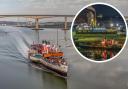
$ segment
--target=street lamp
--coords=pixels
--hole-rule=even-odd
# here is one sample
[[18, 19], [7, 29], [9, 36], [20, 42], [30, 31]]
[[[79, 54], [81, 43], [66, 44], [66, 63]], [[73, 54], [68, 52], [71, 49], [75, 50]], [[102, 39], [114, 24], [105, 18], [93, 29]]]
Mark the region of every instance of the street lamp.
[[117, 22], [116, 26], [118, 27], [119, 25]]
[[110, 25], [110, 27], [113, 27], [114, 26], [112, 22]]

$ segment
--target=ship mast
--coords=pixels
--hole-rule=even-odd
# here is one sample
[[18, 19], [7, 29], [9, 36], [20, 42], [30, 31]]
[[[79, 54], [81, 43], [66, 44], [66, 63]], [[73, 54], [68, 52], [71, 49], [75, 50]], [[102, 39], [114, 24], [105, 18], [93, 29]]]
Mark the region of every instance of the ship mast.
[[67, 41], [67, 37], [66, 36], [68, 27], [67, 29], [67, 17], [64, 17], [65, 20], [64, 25], [64, 37], [65, 41]]
[[39, 18], [37, 18], [39, 17], [35, 18], [35, 28], [36, 38], [37, 36], [36, 40], [38, 40], [36, 42], [38, 45], [39, 41]]
[[58, 28], [57, 31], [57, 43], [56, 41], [57, 47], [59, 45], [58, 42]]

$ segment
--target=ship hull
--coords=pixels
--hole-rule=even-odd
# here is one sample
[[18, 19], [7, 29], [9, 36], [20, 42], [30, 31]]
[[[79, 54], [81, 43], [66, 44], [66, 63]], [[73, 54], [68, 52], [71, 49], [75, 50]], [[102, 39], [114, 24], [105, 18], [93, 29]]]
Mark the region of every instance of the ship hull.
[[58, 67], [56, 67], [56, 66], [45, 61], [45, 60], [34, 57], [31, 56], [29, 57], [30, 61], [31, 61], [35, 63], [39, 63], [43, 65], [43, 66], [49, 70], [51, 70], [51, 71], [56, 73], [62, 76], [66, 77], [67, 75], [67, 71], [65, 71], [61, 69]]

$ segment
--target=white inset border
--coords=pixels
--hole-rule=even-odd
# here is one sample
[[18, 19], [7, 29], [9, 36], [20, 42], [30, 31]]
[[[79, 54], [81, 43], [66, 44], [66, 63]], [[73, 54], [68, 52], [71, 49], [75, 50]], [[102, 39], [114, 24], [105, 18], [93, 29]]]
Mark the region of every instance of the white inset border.
[[[71, 33], [70, 31], [71, 35], [71, 40], [73, 45], [75, 49], [78, 53], [78, 54], [84, 58], [85, 59], [92, 62], [98, 63], [102, 63], [110, 61], [113, 59], [114, 59], [122, 52], [126, 45], [127, 41], [128, 32], [127, 29], [128, 31], [127, 23], [124, 16], [123, 15], [117, 8], [112, 5], [111, 5], [107, 3], [98, 2], [96, 3], [92, 3], [85, 6], [79, 11], [78, 11], [73, 20], [71, 26]], [[123, 19], [124, 23], [125, 23], [126, 33], [125, 41], [121, 50], [115, 55], [111, 58], [106, 60], [100, 61], [96, 61], [92, 59], [90, 59], [86, 57], [81, 53], [79, 51], [76, 47], [73, 40], [72, 30], [73, 28], [74, 22], [76, 18], [80, 13], [82, 11], [88, 7], [94, 5], [99, 5], [97, 4], [104, 5], [108, 6], [114, 9], [120, 14]]]

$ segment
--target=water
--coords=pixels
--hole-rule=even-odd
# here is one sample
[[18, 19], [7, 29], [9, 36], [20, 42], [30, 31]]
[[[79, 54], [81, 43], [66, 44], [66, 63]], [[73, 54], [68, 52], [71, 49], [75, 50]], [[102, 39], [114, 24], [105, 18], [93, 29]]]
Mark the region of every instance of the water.
[[[127, 54], [128, 50], [128, 46], [126, 46], [122, 53], [117, 57], [119, 58], [114, 59], [110, 62], [99, 64], [101, 63], [93, 63], [86, 60], [81, 57], [75, 50], [72, 46], [71, 44], [70, 37], [70, 32], [67, 32], [67, 36], [68, 40], [66, 43], [64, 40], [64, 34], [62, 30], [59, 30], [59, 45], [60, 43], [67, 59], [69, 65], [68, 76], [67, 80], [64, 79], [47, 72], [39, 69], [33, 66], [29, 63], [28, 62], [26, 58], [27, 54], [26, 53], [27, 50], [24, 49], [24, 47], [27, 49], [29, 43], [30, 43], [35, 39], [33, 31], [27, 28], [23, 28], [5, 27], [0, 27], [0, 89], [128, 89], [128, 65], [127, 61], [128, 56]], [[49, 39], [54, 43], [56, 44], [56, 33], [57, 31], [53, 29], [48, 29], [40, 31], [40, 38], [43, 39]], [[20, 38], [20, 40], [17, 39]]]
[[[27, 28], [9, 27], [0, 27], [0, 89], [67, 89], [67, 80], [64, 79], [48, 72], [35, 67], [30, 64], [27, 59], [27, 55], [28, 45], [32, 43], [35, 39], [34, 35], [34, 31], [31, 30]], [[43, 39], [50, 40], [55, 43], [56, 43], [56, 31], [57, 30], [50, 29], [46, 30], [40, 31], [40, 38]], [[61, 42], [64, 42], [63, 33], [60, 29], [59, 34], [60, 43], [58, 44], [62, 44]], [[65, 49], [65, 45], [63, 45], [61, 49]], [[69, 45], [70, 44], [64, 43], [67, 45]]]
[[[81, 52], [83, 55], [91, 60], [101, 61], [106, 60], [111, 58], [119, 52], [118, 50], [113, 50], [99, 49], [95, 49], [89, 48], [91, 49], [86, 49], [85, 51]], [[105, 54], [106, 56], [106, 57], [102, 55]]]
[[84, 59], [81, 57], [75, 52], [74, 51], [74, 55], [71, 56], [72, 60], [74, 57], [74, 62], [73, 60], [70, 64], [69, 73], [71, 76], [69, 77], [68, 86], [69, 84], [69, 89], [128, 89], [128, 53], [128, 44], [126, 44], [126, 46], [120, 55], [116, 58], [111, 61], [110, 61], [106, 63], [93, 63]]

